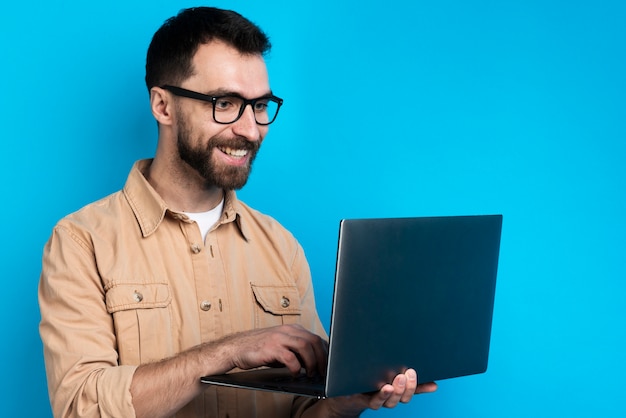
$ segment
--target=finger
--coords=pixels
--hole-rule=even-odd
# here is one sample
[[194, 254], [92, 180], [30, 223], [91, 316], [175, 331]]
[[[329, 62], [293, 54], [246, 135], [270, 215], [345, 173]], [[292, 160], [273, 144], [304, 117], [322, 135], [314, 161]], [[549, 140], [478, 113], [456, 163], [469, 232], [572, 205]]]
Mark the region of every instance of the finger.
[[304, 351], [305, 344], [300, 336], [303, 330], [297, 327], [280, 326], [277, 327], [259, 330], [260, 336], [264, 342], [260, 347], [252, 347], [252, 349], [257, 348], [261, 350], [257, 353], [263, 358], [269, 359], [270, 361], [264, 360], [261, 365], [280, 363], [290, 370], [293, 375], [299, 374], [304, 366], [307, 355]]
[[404, 397], [407, 386], [407, 376], [404, 374], [398, 374], [394, 379], [392, 383], [393, 391], [383, 405], [388, 408], [394, 408], [400, 401]]
[[418, 384], [418, 385], [415, 391], [415, 394], [426, 393], [430, 393], [435, 392], [438, 388], [438, 387], [437, 383], [433, 382], [428, 382], [430, 383]]
[[317, 372], [322, 376], [326, 376], [328, 357], [328, 342], [317, 335], [316, 341], [313, 346], [315, 354], [317, 367]]
[[227, 351], [232, 353], [233, 363], [233, 367], [237, 367], [243, 369], [250, 369], [256, 367], [267, 365], [273, 365], [280, 363], [296, 374], [301, 369], [301, 365], [296, 355], [284, 342], [289, 339], [277, 328], [267, 328], [247, 331], [227, 336], [224, 340], [224, 344], [228, 346]]
[[[322, 367], [325, 369], [326, 359], [324, 344], [322, 339], [318, 336], [308, 331], [300, 326], [289, 325], [278, 328], [282, 338], [281, 343], [288, 349], [292, 351], [301, 364], [300, 368], [304, 367], [309, 375], [313, 375], [318, 370]], [[296, 372], [300, 373], [300, 369]]]
[[308, 371], [315, 370], [317, 362], [315, 352], [313, 348], [309, 342], [305, 339], [296, 336], [290, 335], [287, 343], [287, 347], [291, 350], [299, 361], [301, 365], [300, 369], [304, 368]]
[[375, 410], [377, 410], [381, 408], [394, 392], [394, 387], [390, 384], [385, 384], [379, 391], [371, 396], [369, 400], [368, 408]]
[[294, 376], [300, 373], [303, 366], [303, 361], [296, 352], [285, 343], [285, 341], [290, 339], [282, 335], [274, 338], [277, 338], [276, 344], [271, 345], [268, 349], [270, 350], [268, 354], [272, 358], [271, 362], [265, 364], [278, 364], [289, 369]]
[[416, 391], [418, 384], [417, 378], [417, 374], [414, 369], [409, 369], [405, 372], [406, 380], [406, 386], [404, 392], [400, 398], [400, 402], [405, 403], [409, 403]]
[[328, 355], [328, 343], [323, 339], [300, 326], [286, 326], [284, 331], [294, 338], [290, 347], [297, 355], [301, 360], [308, 374], [311, 375], [318, 373], [322, 375], [326, 375], [326, 370]]

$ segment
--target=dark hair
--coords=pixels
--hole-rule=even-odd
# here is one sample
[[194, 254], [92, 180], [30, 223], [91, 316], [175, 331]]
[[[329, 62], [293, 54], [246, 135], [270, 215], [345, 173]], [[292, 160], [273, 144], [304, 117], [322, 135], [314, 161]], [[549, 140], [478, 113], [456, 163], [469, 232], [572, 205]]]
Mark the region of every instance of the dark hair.
[[264, 32], [256, 25], [236, 12], [208, 7], [198, 7], [181, 10], [178, 15], [166, 20], [154, 35], [147, 52], [145, 80], [148, 90], [155, 86], [159, 86], [167, 84], [178, 85], [193, 74], [193, 67], [192, 60], [199, 46], [215, 40], [220, 40], [234, 47], [242, 54], [256, 54], [265, 55], [271, 48], [270, 41]]

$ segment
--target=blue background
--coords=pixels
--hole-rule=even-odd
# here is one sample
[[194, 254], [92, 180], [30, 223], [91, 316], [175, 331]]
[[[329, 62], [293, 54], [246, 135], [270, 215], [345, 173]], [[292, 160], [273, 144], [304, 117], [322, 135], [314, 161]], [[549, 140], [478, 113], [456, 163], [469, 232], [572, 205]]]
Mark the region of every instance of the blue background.
[[[275, 48], [268, 60], [273, 89], [286, 103], [263, 146], [250, 181], [239, 197], [283, 222], [303, 244], [313, 271], [320, 314], [328, 326], [338, 220], [343, 217], [413, 216], [503, 213], [504, 224], [489, 370], [486, 374], [441, 382], [438, 393], [422, 396], [394, 411], [367, 412], [364, 416], [487, 417], [626, 416], [624, 397], [626, 369], [626, 283], [626, 3], [619, 1], [364, 1], [250, 2], [241, 0], [213, 4], [237, 10], [262, 26], [270, 34]], [[42, 248], [58, 218], [122, 187], [133, 160], [153, 156], [156, 132], [143, 83], [144, 56], [152, 34], [167, 17], [194, 3], [175, 1], [112, 1], [95, 3], [74, 1], [8, 2], [2, 6], [0, 33], [2, 64], [1, 124], [4, 231], [2, 256], [3, 300], [1, 304], [3, 377], [0, 381], [0, 416], [49, 416], [36, 295]]]

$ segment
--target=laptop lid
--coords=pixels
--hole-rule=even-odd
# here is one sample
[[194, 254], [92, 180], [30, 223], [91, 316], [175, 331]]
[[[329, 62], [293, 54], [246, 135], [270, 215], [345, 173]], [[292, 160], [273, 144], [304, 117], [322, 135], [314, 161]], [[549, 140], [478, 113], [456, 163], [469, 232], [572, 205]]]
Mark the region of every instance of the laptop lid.
[[418, 374], [418, 381], [422, 383], [484, 372], [487, 368], [502, 222], [502, 215], [344, 220], [341, 227], [330, 338], [327, 390], [328, 397], [376, 390], [406, 368], [414, 368]]
[[227, 386], [286, 392], [319, 397], [333, 397], [375, 391], [409, 367], [416, 369], [420, 383], [485, 372], [487, 367], [502, 221], [502, 215], [414, 218], [360, 219], [342, 220], [340, 224], [335, 283], [331, 320], [328, 369], [325, 384], [293, 381], [284, 370], [266, 369], [203, 377], [202, 382]]

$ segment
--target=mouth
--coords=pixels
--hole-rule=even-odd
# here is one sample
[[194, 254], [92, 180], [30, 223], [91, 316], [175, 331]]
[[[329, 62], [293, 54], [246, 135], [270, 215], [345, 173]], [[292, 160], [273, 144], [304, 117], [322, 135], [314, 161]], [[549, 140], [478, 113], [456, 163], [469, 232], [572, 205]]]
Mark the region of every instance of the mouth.
[[219, 150], [223, 153], [231, 157], [236, 158], [243, 158], [247, 156], [249, 152], [249, 150], [243, 149], [235, 149], [228, 147], [218, 147]]

